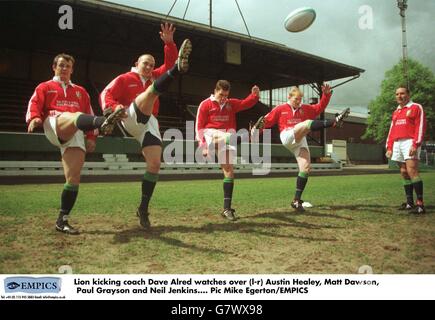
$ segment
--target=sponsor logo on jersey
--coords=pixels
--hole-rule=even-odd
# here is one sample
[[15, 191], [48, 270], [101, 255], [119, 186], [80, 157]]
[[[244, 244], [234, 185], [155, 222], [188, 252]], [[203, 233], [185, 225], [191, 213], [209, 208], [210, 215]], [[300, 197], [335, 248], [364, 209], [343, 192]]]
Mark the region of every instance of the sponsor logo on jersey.
[[406, 125], [406, 119], [398, 119], [395, 123], [395, 125]]

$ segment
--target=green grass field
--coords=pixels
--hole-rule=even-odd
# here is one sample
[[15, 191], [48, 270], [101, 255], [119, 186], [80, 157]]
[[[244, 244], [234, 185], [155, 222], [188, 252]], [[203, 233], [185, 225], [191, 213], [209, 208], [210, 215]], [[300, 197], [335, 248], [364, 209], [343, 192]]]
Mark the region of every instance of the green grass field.
[[295, 177], [279, 178], [237, 179], [236, 183], [233, 204], [240, 219], [236, 222], [225, 221], [220, 215], [222, 203], [222, 180], [159, 182], [150, 206], [152, 230], [146, 233], [139, 226], [135, 213], [139, 199], [140, 183], [87, 183], [81, 185], [78, 199], [70, 222], [81, 230], [81, 236], [68, 236], [54, 230], [62, 184], [0, 186], [0, 274], [57, 273], [60, 265], [70, 265], [75, 273], [118, 273], [223, 274], [228, 273], [269, 274], [284, 273], [356, 273], [360, 265], [370, 265], [375, 273], [435, 273], [435, 172], [421, 173], [425, 187], [426, 215], [416, 216], [395, 210], [405, 197], [399, 174], [311, 177], [303, 197], [315, 206], [302, 214], [294, 212], [289, 206], [294, 191]]

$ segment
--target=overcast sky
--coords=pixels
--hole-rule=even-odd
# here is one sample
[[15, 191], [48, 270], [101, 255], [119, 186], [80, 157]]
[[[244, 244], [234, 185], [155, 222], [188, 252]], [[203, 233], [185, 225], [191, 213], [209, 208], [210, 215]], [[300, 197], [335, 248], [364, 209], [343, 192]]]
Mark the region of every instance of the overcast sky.
[[[269, 0], [237, 0], [249, 29], [251, 36], [287, 45], [289, 47], [360, 68], [366, 70], [360, 78], [337, 88], [334, 92], [332, 104], [364, 106], [379, 94], [380, 84], [384, 77], [386, 71], [399, 61], [402, 55], [401, 22], [396, 0]], [[408, 50], [409, 57], [417, 60], [435, 72], [435, 0], [408, 0], [408, 9], [406, 10]], [[235, 0], [213, 0], [213, 26], [245, 34], [247, 33], [237, 8]], [[284, 29], [283, 22], [286, 16], [295, 9], [306, 6], [314, 8], [318, 17], [309, 29], [299, 33], [290, 33]], [[164, 14], [169, 12], [174, 0], [110, 0], [118, 3]], [[209, 0], [191, 0], [185, 19], [209, 25]], [[178, 0], [170, 15], [182, 19], [189, 0]], [[373, 15], [373, 24], [371, 29], [360, 29], [359, 22], [371, 22], [365, 18], [371, 8]]]

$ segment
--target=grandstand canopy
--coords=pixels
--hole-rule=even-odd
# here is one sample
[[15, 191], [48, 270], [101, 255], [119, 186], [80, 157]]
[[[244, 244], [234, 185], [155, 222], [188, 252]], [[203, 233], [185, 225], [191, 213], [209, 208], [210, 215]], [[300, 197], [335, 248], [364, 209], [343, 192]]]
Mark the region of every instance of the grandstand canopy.
[[[32, 1], [1, 1], [0, 6], [0, 25], [3, 31], [8, 30], [2, 37], [2, 50], [1, 63], [11, 63], [7, 50], [21, 50], [30, 55], [37, 53], [54, 54], [65, 51], [70, 52], [83, 61], [97, 61], [114, 65], [130, 66], [139, 55], [145, 52], [151, 52], [156, 58], [159, 64], [162, 60], [162, 43], [158, 35], [160, 24], [164, 20], [165, 16], [151, 12], [102, 1], [92, 0], [34, 0]], [[179, 45], [185, 37], [189, 37], [194, 45], [191, 68], [189, 75], [193, 87], [201, 88], [202, 79], [210, 79], [214, 83], [217, 79], [224, 78], [245, 87], [257, 84], [263, 89], [267, 89], [339, 79], [358, 75], [365, 70], [292, 49], [279, 44], [216, 28], [210, 29], [207, 25], [190, 22], [170, 17], [170, 21], [176, 24], [176, 41]], [[57, 24], [61, 15], [58, 7], [67, 4], [73, 8], [73, 30], [61, 30]], [[103, 79], [114, 78], [112, 74]]]

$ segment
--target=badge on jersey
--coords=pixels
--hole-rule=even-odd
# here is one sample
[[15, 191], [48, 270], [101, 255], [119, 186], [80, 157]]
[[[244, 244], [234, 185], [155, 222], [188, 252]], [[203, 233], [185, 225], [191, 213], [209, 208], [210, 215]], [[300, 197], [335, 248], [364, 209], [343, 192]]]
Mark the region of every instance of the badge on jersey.
[[78, 99], [81, 99], [82, 97], [82, 95], [80, 91], [76, 91], [76, 95]]
[[409, 117], [411, 116], [412, 110], [408, 110], [406, 113], [406, 116]]

